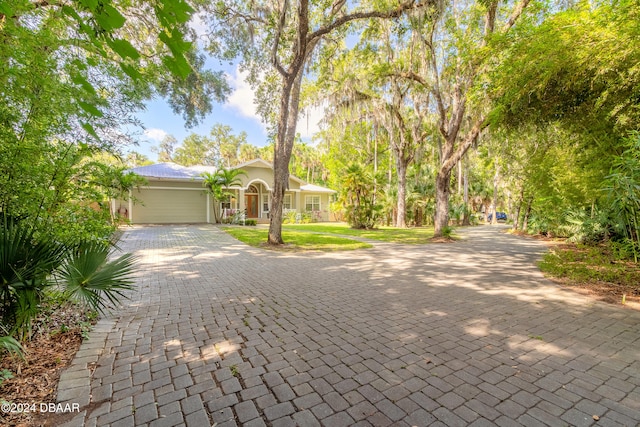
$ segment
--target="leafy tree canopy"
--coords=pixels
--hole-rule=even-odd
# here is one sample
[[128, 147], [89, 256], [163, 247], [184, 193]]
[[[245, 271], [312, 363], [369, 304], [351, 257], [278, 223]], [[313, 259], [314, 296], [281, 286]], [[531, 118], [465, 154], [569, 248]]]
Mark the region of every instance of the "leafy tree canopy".
[[640, 121], [640, 51], [637, 47], [640, 42], [640, 4], [633, 0], [623, 0], [614, 2], [603, 2], [593, 6], [589, 3], [581, 3], [576, 7], [551, 16], [541, 22], [520, 27], [517, 36], [518, 41], [504, 53], [509, 59], [502, 61], [492, 77], [491, 92], [499, 103], [493, 117], [493, 122], [514, 126], [523, 122], [540, 123], [561, 120], [577, 129], [588, 129], [592, 132], [615, 130], [620, 135], [637, 128]]
[[101, 168], [92, 159], [104, 150], [114, 153], [132, 138], [121, 130], [136, 122], [133, 113], [142, 106], [143, 100], [157, 94], [167, 96], [174, 108], [182, 112], [188, 124], [194, 123], [202, 113], [209, 111], [213, 100], [222, 98], [228, 89], [223, 76], [202, 70], [204, 59], [196, 54], [196, 45], [188, 40], [196, 36], [187, 25], [193, 9], [183, 0], [132, 1], [124, 0], [52, 2], [31, 0], [0, 1], [0, 151], [0, 212], [29, 221], [42, 232], [88, 239], [106, 237], [111, 231], [108, 206], [103, 203], [109, 191]]

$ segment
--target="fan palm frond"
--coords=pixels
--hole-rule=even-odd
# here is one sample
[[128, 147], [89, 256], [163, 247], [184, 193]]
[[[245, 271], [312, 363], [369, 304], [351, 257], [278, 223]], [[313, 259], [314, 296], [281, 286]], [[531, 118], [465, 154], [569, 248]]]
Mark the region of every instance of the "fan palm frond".
[[73, 253], [61, 268], [57, 276], [65, 288], [65, 293], [71, 298], [79, 301], [100, 312], [105, 312], [107, 301], [116, 306], [122, 298], [126, 298], [125, 292], [133, 289], [134, 280], [133, 279], [134, 267], [136, 259], [131, 253], [123, 255], [113, 261], [109, 261], [110, 248], [98, 242], [90, 242], [84, 244]]

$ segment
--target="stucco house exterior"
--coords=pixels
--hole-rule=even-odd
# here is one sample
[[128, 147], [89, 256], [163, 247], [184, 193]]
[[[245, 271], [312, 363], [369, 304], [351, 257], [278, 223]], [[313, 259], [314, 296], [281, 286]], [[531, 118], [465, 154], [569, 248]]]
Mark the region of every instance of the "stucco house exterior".
[[[203, 186], [202, 172], [214, 173], [216, 168], [208, 166], [197, 166], [187, 167], [171, 163], [161, 163], [129, 169], [137, 174], [146, 178], [147, 185], [131, 190], [128, 201], [112, 200], [112, 210], [127, 218], [134, 224], [191, 223], [215, 223], [213, 207], [214, 201]], [[236, 166], [232, 169], [241, 169], [247, 173], [237, 177], [243, 184], [229, 188], [234, 195], [229, 202], [221, 205], [219, 210], [226, 218], [238, 212], [244, 212], [246, 219], [255, 219], [261, 222], [267, 222], [269, 218], [274, 178], [272, 164], [261, 159], [256, 159]], [[316, 221], [330, 221], [329, 203], [334, 190], [308, 183], [294, 176], [290, 176], [283, 207], [285, 214], [292, 211], [300, 213], [309, 212]]]

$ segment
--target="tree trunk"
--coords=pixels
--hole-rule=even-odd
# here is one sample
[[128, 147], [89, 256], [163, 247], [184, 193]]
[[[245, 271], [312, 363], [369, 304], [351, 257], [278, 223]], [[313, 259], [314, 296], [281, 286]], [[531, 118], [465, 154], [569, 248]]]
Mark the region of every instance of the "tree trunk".
[[217, 199], [213, 198], [213, 207], [214, 219], [214, 223], [218, 224], [219, 223], [221, 222], [220, 218], [219, 209], [220, 205]]
[[522, 204], [522, 200], [520, 199], [516, 207], [516, 212], [514, 217], [513, 230], [516, 231], [518, 230], [519, 224], [519, 220]]
[[[498, 193], [499, 171], [499, 164], [496, 163], [496, 169], [493, 182], [494, 186], [493, 203], [493, 215], [491, 223], [493, 224], [497, 224], [498, 223], [497, 216], [497, 211]], [[497, 163], [497, 158], [496, 161]]]
[[406, 228], [406, 177], [408, 162], [397, 153], [396, 154], [396, 162], [398, 182], [397, 193], [397, 213], [396, 226], [400, 228]]
[[[283, 77], [283, 90], [279, 114], [278, 129], [276, 144], [274, 148], [274, 187], [272, 195], [272, 204], [270, 216], [270, 224], [267, 243], [273, 245], [279, 245], [284, 243], [282, 236], [282, 221], [283, 203], [285, 192], [288, 186], [289, 172], [289, 165], [293, 144], [293, 137], [289, 138], [290, 123], [293, 117], [297, 118], [297, 110], [299, 103], [300, 80], [301, 72], [299, 76], [293, 77]], [[292, 127], [295, 132], [295, 120]], [[297, 94], [295, 92], [297, 85]]]
[[302, 74], [302, 66], [296, 71], [283, 77], [282, 91], [279, 114], [277, 139], [274, 149], [274, 186], [269, 230], [267, 243], [271, 245], [279, 245], [284, 243], [282, 236], [282, 220], [283, 204], [285, 192], [288, 187], [289, 175], [289, 166], [295, 138], [295, 133], [299, 108]]
[[465, 137], [456, 148], [455, 143], [458, 133], [460, 123], [463, 119], [459, 118], [456, 126], [455, 132], [449, 134], [443, 133], [445, 140], [440, 150], [440, 167], [436, 179], [436, 212], [434, 220], [435, 231], [433, 236], [437, 237], [441, 236], [443, 228], [448, 225], [448, 207], [450, 179], [452, 170], [479, 136], [481, 131], [488, 125], [483, 118], [479, 119], [469, 131]]
[[468, 171], [468, 167], [466, 164], [465, 166], [463, 178], [463, 198], [465, 210], [463, 220], [463, 226], [467, 226], [470, 225], [470, 221], [471, 211], [469, 208], [469, 194]]
[[423, 219], [424, 213], [422, 208], [421, 207], [415, 209], [414, 218], [414, 222], [416, 227], [422, 227], [423, 225]]
[[514, 220], [513, 230], [518, 230], [519, 224], [520, 216], [522, 205], [524, 201], [524, 184], [521, 189], [520, 195], [516, 208], [516, 212]]
[[449, 218], [449, 205], [448, 207], [450, 188], [450, 181], [451, 169], [444, 171], [441, 169], [436, 177], [436, 206], [434, 222], [434, 236], [442, 236], [444, 228], [448, 226]]
[[527, 207], [527, 208], [523, 221], [522, 230], [526, 232], [527, 230], [528, 225], [528, 221], [531, 211], [532, 207], [533, 197], [531, 197], [528, 202]]

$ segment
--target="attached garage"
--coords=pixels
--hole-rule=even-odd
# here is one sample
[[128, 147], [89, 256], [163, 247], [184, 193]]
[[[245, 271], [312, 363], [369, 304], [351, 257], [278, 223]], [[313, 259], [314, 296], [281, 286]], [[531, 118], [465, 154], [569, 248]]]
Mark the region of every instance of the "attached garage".
[[200, 188], [158, 188], [148, 187], [133, 191], [134, 197], [142, 202], [135, 205], [132, 210], [131, 221], [138, 224], [183, 223], [207, 223], [207, 194]]

